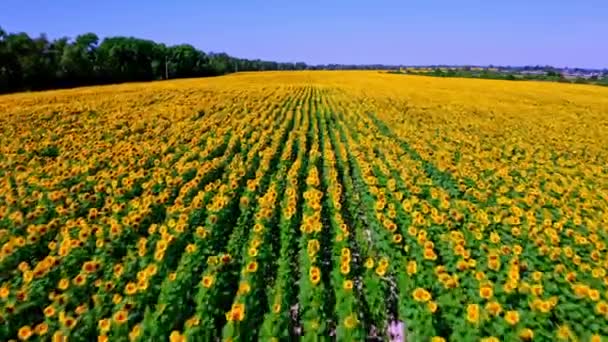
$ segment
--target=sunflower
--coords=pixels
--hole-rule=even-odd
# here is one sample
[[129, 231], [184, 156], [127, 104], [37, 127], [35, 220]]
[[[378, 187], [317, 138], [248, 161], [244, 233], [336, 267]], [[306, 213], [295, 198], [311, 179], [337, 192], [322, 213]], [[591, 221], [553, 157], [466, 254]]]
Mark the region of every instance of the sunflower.
[[184, 324], [186, 328], [190, 328], [194, 326], [198, 326], [200, 324], [200, 320], [196, 315], [186, 320], [185, 324]]
[[18, 331], [18, 338], [23, 341], [28, 340], [33, 334], [31, 327], [26, 325], [26, 326], [21, 327]]
[[248, 293], [251, 291], [251, 287], [248, 282], [244, 281], [243, 281], [239, 283], [238, 294], [243, 295]]
[[533, 339], [534, 335], [534, 333], [532, 329], [528, 328], [523, 328], [525, 329], [520, 330], [519, 335], [518, 333], [520, 339], [525, 341], [529, 341]]
[[347, 291], [351, 291], [353, 287], [353, 281], [351, 280], [345, 280], [343, 283], [343, 289]]
[[348, 275], [350, 272], [350, 266], [347, 262], [346, 264], [342, 264], [340, 267], [340, 272], [344, 275]]
[[351, 329], [355, 327], [358, 323], [357, 317], [353, 314], [351, 314], [347, 316], [344, 321], [344, 325], [347, 329]]
[[493, 302], [488, 302], [485, 307], [488, 312], [492, 315], [494, 316], [498, 316], [501, 313], [502, 309], [501, 304], [495, 301], [491, 301]]
[[124, 310], [120, 310], [114, 314], [113, 318], [114, 322], [115, 322], [120, 325], [125, 323], [128, 319], [128, 312]]
[[77, 315], [81, 315], [85, 313], [88, 309], [86, 305], [87, 304], [82, 304], [78, 306], [77, 306], [75, 310], [75, 312]]
[[437, 255], [435, 253], [433, 249], [425, 248], [423, 253], [424, 259], [429, 260], [435, 260], [437, 259]]
[[67, 341], [67, 337], [63, 336], [62, 332], [61, 331], [57, 331], [53, 334], [52, 339], [52, 341], [55, 342], [63, 342]]
[[182, 335], [179, 331], [173, 330], [175, 331], [172, 331], [169, 337], [169, 341], [172, 342], [184, 342], [186, 341], [186, 337]]
[[513, 311], [509, 311], [505, 312], [505, 314], [504, 318], [507, 323], [511, 325], [514, 325], [518, 323], [520, 318], [519, 319], [519, 315], [518, 311], [512, 310]]
[[435, 313], [438, 308], [438, 306], [436, 302], [434, 301], [430, 301], [427, 303], [427, 307], [431, 313]]
[[145, 272], [148, 277], [152, 277], [153, 276], [157, 273], [158, 269], [158, 266], [155, 264], [151, 264], [146, 267]]
[[469, 304], [467, 307], [467, 321], [471, 323], [476, 324], [479, 322], [480, 314], [479, 305], [477, 304]]
[[258, 234], [262, 232], [264, 230], [264, 226], [263, 225], [259, 223], [255, 223], [253, 228], [253, 232]]
[[231, 262], [232, 260], [232, 258], [230, 254], [222, 254], [220, 257], [220, 262], [221, 260], [222, 264], [227, 264]]
[[567, 340], [569, 340], [572, 335], [572, 333], [568, 325], [559, 325], [557, 330], [556, 335], [558, 339]]
[[124, 270], [124, 268], [122, 264], [116, 264], [113, 268], [113, 270], [114, 276], [119, 277], [123, 274]]
[[255, 248], [252, 247], [248, 249], [248, 255], [251, 257], [256, 257], [258, 254], [258, 250]]
[[86, 273], [90, 273], [94, 272], [98, 269], [98, 265], [96, 262], [92, 261], [88, 261], [84, 263], [82, 268]]
[[417, 265], [416, 261], [409, 261], [407, 264], [406, 268], [408, 275], [416, 274], [417, 272]]
[[186, 247], [186, 252], [190, 254], [194, 253], [195, 252], [197, 248], [195, 244], [188, 244]]
[[235, 303], [237, 304], [233, 304], [231, 309], [226, 315], [227, 322], [228, 321], [242, 321], [245, 317], [245, 305], [240, 303]]
[[69, 280], [65, 278], [62, 278], [59, 282], [57, 288], [64, 291], [69, 287]]
[[422, 302], [426, 302], [430, 300], [431, 300], [432, 297], [430, 293], [426, 290], [422, 288], [417, 288], [413, 291], [412, 295], [415, 301]]
[[598, 290], [594, 289], [590, 289], [588, 292], [588, 296], [592, 301], [597, 302], [600, 298], [600, 293]]
[[250, 273], [255, 273], [258, 269], [258, 265], [257, 261], [251, 261], [247, 264], [246, 269], [246, 271]]
[[490, 299], [493, 295], [493, 290], [491, 285], [489, 284], [485, 284], [480, 287], [479, 292], [480, 297], [484, 299]]
[[132, 295], [136, 293], [137, 291], [137, 286], [135, 283], [131, 282], [129, 282], [126, 286], [124, 291], [126, 295]]
[[50, 317], [54, 316], [56, 312], [54, 307], [51, 305], [50, 305], [46, 307], [43, 312], [46, 317]]
[[134, 326], [129, 333], [129, 340], [132, 341], [136, 340], [141, 334], [141, 326], [142, 325], [138, 324]]
[[601, 315], [608, 315], [608, 303], [607, 303], [604, 301], [599, 301], [595, 306], [595, 312]]
[[201, 238], [203, 239], [207, 237], [208, 235], [208, 231], [203, 227], [200, 226], [196, 228], [196, 235]]
[[149, 286], [149, 283], [147, 279], [143, 278], [144, 279], [139, 279], [137, 283], [137, 287], [138, 291], [143, 292], [147, 290]]
[[489, 259], [488, 262], [488, 268], [492, 270], [497, 271], [499, 270], [501, 265], [499, 260], [497, 259]]
[[311, 282], [315, 285], [318, 284], [321, 278], [321, 272], [319, 268], [315, 266], [312, 266], [309, 271], [309, 278]]
[[64, 321], [64, 325], [69, 329], [71, 329], [76, 325], [77, 321], [73, 317], [67, 316]]
[[4, 286], [3, 285], [0, 289], [0, 298], [3, 299], [7, 299], [10, 293], [10, 291], [8, 287]]
[[40, 336], [46, 335], [48, 333], [49, 327], [47, 323], [45, 322], [38, 324], [34, 329], [35, 333]]
[[381, 277], [384, 277], [386, 273], [387, 269], [387, 268], [379, 264], [375, 271], [376, 274]]
[[491, 336], [490, 337], [486, 337], [481, 339], [480, 342], [500, 342], [500, 341], [497, 337]]
[[207, 275], [205, 276], [204, 276], [202, 281], [200, 282], [202, 283], [204, 287], [209, 288], [212, 286], [215, 281], [215, 279], [213, 276]]

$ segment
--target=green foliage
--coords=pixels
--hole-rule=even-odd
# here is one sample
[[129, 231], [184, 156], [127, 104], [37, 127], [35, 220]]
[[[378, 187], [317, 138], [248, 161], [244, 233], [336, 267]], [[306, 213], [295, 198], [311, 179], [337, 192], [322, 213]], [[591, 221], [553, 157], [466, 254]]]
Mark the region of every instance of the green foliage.
[[299, 70], [306, 69], [307, 65], [303, 63], [283, 63], [235, 58], [224, 53], [205, 53], [188, 44], [166, 46], [153, 41], [129, 37], [107, 37], [100, 42], [98, 36], [93, 33], [85, 33], [72, 40], [65, 37], [50, 41], [43, 35], [35, 39], [24, 33], [8, 33], [0, 28], [0, 93], [111, 83], [156, 80], [170, 78], [216, 76], [238, 71], [279, 70]]
[[54, 158], [58, 157], [60, 152], [58, 147], [54, 145], [52, 145], [44, 148], [37, 154], [42, 157]]
[[484, 79], [506, 80], [515, 81], [527, 80], [546, 81], [566, 83], [586, 84], [590, 84], [608, 86], [608, 77], [601, 78], [594, 76], [589, 78], [577, 77], [574, 79], [567, 79], [560, 72], [551, 69], [542, 74], [528, 74], [518, 73], [515, 69], [513, 72], [495, 71], [487, 69], [475, 71], [468, 67], [443, 70], [439, 68], [435, 68], [431, 71], [417, 70], [408, 70], [404, 72], [398, 71], [389, 71], [389, 73], [396, 74], [407, 74], [428, 76], [441, 77], [475, 78]]

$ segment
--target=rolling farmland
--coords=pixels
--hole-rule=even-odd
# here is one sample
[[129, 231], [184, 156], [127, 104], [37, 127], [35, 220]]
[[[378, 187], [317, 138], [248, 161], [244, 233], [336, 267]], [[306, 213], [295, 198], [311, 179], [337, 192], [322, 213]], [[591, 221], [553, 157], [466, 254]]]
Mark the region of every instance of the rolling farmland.
[[593, 340], [608, 336], [608, 88], [547, 83], [435, 78], [368, 72], [301, 72], [238, 73], [216, 78], [129, 84], [0, 96], [0, 340], [107, 341], [166, 341], [337, 340], [389, 339], [399, 335], [408, 341]]

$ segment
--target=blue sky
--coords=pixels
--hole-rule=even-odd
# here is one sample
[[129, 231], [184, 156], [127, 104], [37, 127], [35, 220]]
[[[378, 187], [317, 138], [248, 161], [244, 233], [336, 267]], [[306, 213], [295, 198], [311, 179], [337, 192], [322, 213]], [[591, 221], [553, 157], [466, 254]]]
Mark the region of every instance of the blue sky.
[[76, 0], [0, 0], [0, 25], [8, 32], [22, 31], [36, 35], [43, 32], [52, 38], [63, 36], [73, 37], [82, 32], [95, 32], [101, 37], [116, 35], [136, 36], [170, 44], [189, 43], [205, 51], [226, 52], [234, 56], [291, 62], [302, 61], [313, 64], [324, 63], [445, 64], [541, 65], [592, 67], [608, 67], [608, 0], [526, 0], [495, 1], [491, 0], [372, 0], [281, 1], [207, 0], [121, 0], [88, 1]]

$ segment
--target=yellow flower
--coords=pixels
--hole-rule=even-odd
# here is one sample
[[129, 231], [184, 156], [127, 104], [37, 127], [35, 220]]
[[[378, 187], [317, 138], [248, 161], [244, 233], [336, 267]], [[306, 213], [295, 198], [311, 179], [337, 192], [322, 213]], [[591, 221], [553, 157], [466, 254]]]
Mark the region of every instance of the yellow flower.
[[378, 276], [383, 277], [386, 273], [387, 269], [381, 265], [378, 265], [378, 266], [375, 271]]
[[137, 291], [137, 286], [135, 283], [131, 282], [130, 282], [126, 285], [125, 290], [125, 294], [128, 295], [132, 295], [136, 293]]
[[101, 332], [108, 332], [111, 326], [111, 323], [109, 319], [100, 319], [102, 320], [98, 321], [98, 326]]
[[205, 275], [202, 280], [202, 284], [205, 288], [209, 288], [213, 285], [214, 281], [214, 277], [209, 275]]
[[519, 321], [519, 315], [518, 311], [512, 310], [513, 311], [509, 311], [505, 312], [505, 317], [504, 315], [505, 320], [508, 324], [513, 325], [517, 324]]
[[596, 313], [600, 314], [601, 315], [608, 315], [608, 303], [604, 301], [598, 301], [600, 302], [596, 303], [595, 308]]
[[492, 337], [486, 337], [481, 339], [481, 342], [500, 342], [500, 340], [496, 337], [490, 336]]
[[479, 305], [477, 304], [469, 304], [467, 307], [467, 321], [471, 323], [476, 324], [479, 322], [479, 318], [480, 314], [479, 309]]
[[310, 280], [314, 285], [318, 284], [321, 278], [321, 272], [319, 268], [315, 266], [312, 266], [309, 271], [309, 276]]
[[534, 335], [534, 331], [528, 328], [523, 328], [519, 333], [520, 340], [521, 339], [525, 341], [529, 341], [533, 339]]
[[169, 337], [169, 341], [172, 342], [185, 342], [186, 340], [184, 336], [178, 331], [174, 331], [176, 330], [172, 331]]
[[51, 317], [55, 315], [55, 308], [51, 305], [45, 308], [43, 312], [46, 317]]
[[127, 311], [123, 310], [119, 310], [119, 311], [115, 313], [113, 317], [114, 321], [115, 322], [120, 325], [120, 324], [124, 324], [128, 319], [128, 315]]
[[408, 275], [416, 274], [417, 270], [417, 266], [416, 261], [409, 261], [407, 264], [407, 271]]
[[58, 289], [62, 290], [66, 290], [69, 286], [69, 280], [65, 278], [63, 278], [59, 281], [58, 288]]
[[129, 340], [132, 341], [136, 340], [141, 334], [141, 326], [142, 325], [138, 324], [134, 326], [129, 333]]
[[423, 257], [427, 260], [435, 260], [437, 259], [437, 255], [435, 254], [434, 250], [429, 248], [425, 248], [423, 253]]
[[245, 317], [245, 305], [240, 303], [237, 303], [233, 304], [231, 309], [226, 315], [226, 319], [229, 321], [242, 321]]
[[248, 282], [242, 281], [239, 285], [238, 294], [242, 295], [250, 292], [251, 288], [251, 287]]
[[569, 325], [561, 325], [559, 326], [556, 334], [558, 339], [568, 340], [571, 336], [572, 334], [570, 328], [567, 326]]
[[598, 301], [600, 298], [600, 293], [599, 291], [595, 289], [590, 289], [588, 293], [589, 298], [593, 301]]
[[494, 316], [498, 316], [501, 313], [502, 309], [502, 308], [499, 302], [494, 301], [492, 302], [488, 302], [485, 307], [488, 312], [489, 313]]
[[246, 271], [250, 273], [255, 273], [257, 271], [258, 267], [258, 263], [256, 261], [252, 261], [247, 264]]
[[52, 341], [55, 342], [65, 342], [67, 341], [67, 337], [63, 336], [62, 332], [61, 331], [57, 331], [53, 334], [52, 339]]
[[5, 286], [2, 286], [0, 289], [0, 297], [1, 299], [5, 299], [9, 297], [10, 292], [9, 288]]
[[430, 293], [426, 290], [422, 288], [418, 288], [414, 290], [412, 295], [415, 301], [422, 302], [426, 302], [430, 300], [431, 300], [432, 297]]
[[18, 336], [20, 340], [24, 341], [29, 339], [33, 334], [31, 327], [26, 325], [26, 326], [21, 327], [18, 332]]
[[350, 265], [348, 263], [340, 266], [340, 270], [341, 274], [346, 275], [348, 275], [350, 272]]
[[485, 284], [481, 286], [479, 290], [480, 297], [486, 299], [490, 299], [493, 295], [493, 290], [491, 285], [489, 284]]
[[351, 329], [355, 327], [358, 323], [357, 317], [353, 314], [351, 314], [347, 316], [344, 321], [344, 325], [347, 329]]
[[195, 244], [188, 244], [186, 248], [186, 252], [189, 253], [194, 253], [196, 250], [197, 249]]
[[35, 333], [40, 336], [46, 335], [48, 333], [49, 327], [47, 323], [45, 322], [38, 324], [34, 329]]

